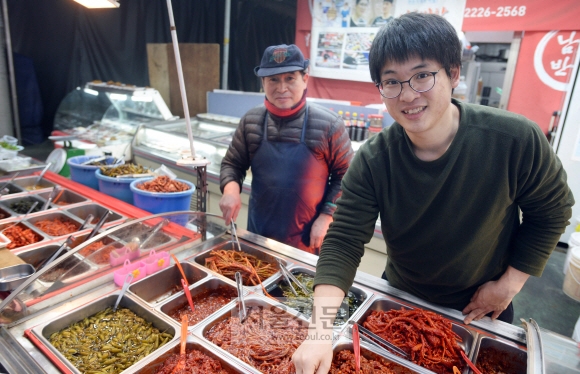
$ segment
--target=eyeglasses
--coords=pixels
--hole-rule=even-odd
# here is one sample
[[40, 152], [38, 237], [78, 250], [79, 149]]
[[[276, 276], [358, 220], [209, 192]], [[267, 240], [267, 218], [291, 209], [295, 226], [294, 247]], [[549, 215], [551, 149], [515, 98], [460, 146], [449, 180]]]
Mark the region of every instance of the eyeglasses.
[[412, 76], [409, 80], [403, 81], [399, 81], [395, 79], [388, 79], [375, 84], [382, 96], [386, 98], [396, 98], [401, 94], [403, 87], [403, 83], [408, 83], [413, 90], [419, 93], [425, 92], [431, 90], [435, 84], [435, 76], [440, 70], [433, 72], [420, 72]]

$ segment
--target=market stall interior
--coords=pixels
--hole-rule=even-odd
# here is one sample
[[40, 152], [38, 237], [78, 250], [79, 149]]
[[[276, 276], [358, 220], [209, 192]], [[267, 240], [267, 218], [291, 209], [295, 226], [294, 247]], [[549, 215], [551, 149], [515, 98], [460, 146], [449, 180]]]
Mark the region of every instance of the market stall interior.
[[[298, 342], [306, 338], [307, 312], [303, 309], [308, 297], [272, 298], [277, 289], [285, 290], [299, 285], [287, 281], [280, 268], [281, 263], [294, 276], [309, 284], [306, 277], [315, 274], [316, 256], [237, 228], [239, 248], [230, 226], [219, 217], [199, 212], [179, 212], [140, 217], [114, 226], [66, 251], [50, 264], [39, 269], [22, 283], [0, 303], [0, 337], [6, 344], [0, 345], [0, 362], [10, 372], [78, 373], [106, 368], [112, 372], [137, 373], [154, 373], [172, 362], [171, 358], [182, 340], [187, 351], [217, 360], [226, 372], [291, 373], [290, 357]], [[478, 367], [488, 367], [498, 360], [513, 366], [517, 373], [534, 372], [534, 365], [545, 365], [549, 372], [565, 373], [580, 363], [561, 337], [549, 331], [536, 329], [532, 320], [523, 328], [499, 322], [480, 321], [464, 326], [459, 312], [435, 306], [392, 288], [379, 278], [359, 272], [352, 289], [353, 305], [348, 301], [341, 313], [345, 323], [335, 325], [335, 360], [344, 360], [352, 350], [350, 328], [355, 322], [374, 332], [377, 325], [375, 316], [402, 313], [420, 322], [426, 318], [441, 324], [440, 328], [450, 334], [449, 341], [459, 358], [454, 363], [462, 373], [467, 374], [469, 369], [460, 356], [461, 351]], [[406, 373], [442, 372], [436, 367], [411, 355], [404, 358], [362, 340], [360, 349], [365, 360]], [[34, 252], [55, 251], [54, 245], [63, 241], [61, 237], [51, 241], [45, 239], [38, 245], [28, 245], [15, 252], [17, 256], [36, 265]], [[247, 317], [242, 325], [239, 320], [240, 304], [233, 272], [245, 269], [242, 291]], [[125, 295], [119, 293], [127, 274], [132, 274], [133, 279]], [[185, 337], [181, 336], [180, 323], [182, 316], [190, 320]], [[189, 306], [182, 282], [191, 293], [194, 309]], [[130, 247], [136, 236], [148, 245]], [[433, 345], [431, 355], [442, 353]], [[118, 300], [119, 308], [113, 312], [113, 307]], [[166, 222], [158, 231], [159, 222]], [[279, 338], [264, 339], [265, 335]]]

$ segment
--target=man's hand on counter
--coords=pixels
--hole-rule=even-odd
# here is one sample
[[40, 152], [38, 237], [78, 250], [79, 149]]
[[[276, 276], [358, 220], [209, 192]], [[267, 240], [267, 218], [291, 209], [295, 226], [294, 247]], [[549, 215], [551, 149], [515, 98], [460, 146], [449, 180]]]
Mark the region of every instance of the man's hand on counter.
[[296, 370], [296, 374], [327, 374], [330, 369], [333, 355], [332, 350], [333, 341], [334, 337], [333, 332], [333, 325], [336, 314], [345, 296], [344, 292], [336, 286], [322, 284], [316, 286], [314, 292], [313, 312], [306, 339], [298, 348], [292, 356], [292, 360]]
[[495, 319], [507, 308], [514, 297], [521, 289], [529, 277], [529, 275], [514, 268], [509, 266], [505, 273], [496, 281], [490, 281], [481, 285], [471, 299], [471, 302], [463, 309], [462, 314], [467, 315], [464, 319], [464, 323], [468, 324], [475, 320], [476, 321], [482, 318], [489, 313], [494, 312], [490, 318]]
[[314, 249], [319, 249], [321, 246], [324, 238], [328, 230], [329, 226], [333, 220], [332, 216], [327, 214], [321, 213], [314, 222], [310, 234], [310, 247]]
[[225, 185], [222, 197], [219, 203], [220, 210], [222, 211], [226, 224], [230, 224], [232, 220], [235, 222], [241, 208], [240, 185], [236, 182], [232, 181]]

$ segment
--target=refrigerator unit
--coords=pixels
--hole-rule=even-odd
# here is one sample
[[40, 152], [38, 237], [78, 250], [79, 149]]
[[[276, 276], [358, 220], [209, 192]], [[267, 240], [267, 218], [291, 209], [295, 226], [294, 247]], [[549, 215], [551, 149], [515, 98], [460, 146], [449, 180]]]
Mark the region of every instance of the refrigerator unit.
[[567, 95], [565, 103], [553, 143], [555, 150], [563, 165], [567, 173], [569, 185], [576, 201], [572, 214], [571, 223], [561, 237], [560, 242], [567, 243], [572, 232], [574, 232], [580, 223], [580, 77], [578, 73], [578, 56], [577, 56], [573, 78], [573, 86]]

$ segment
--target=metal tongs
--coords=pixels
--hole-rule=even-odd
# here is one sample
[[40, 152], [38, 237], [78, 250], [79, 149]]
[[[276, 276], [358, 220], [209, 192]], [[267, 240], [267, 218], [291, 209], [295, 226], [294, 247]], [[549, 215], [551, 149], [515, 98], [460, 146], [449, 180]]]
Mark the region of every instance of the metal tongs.
[[369, 344], [380, 349], [386, 350], [390, 353], [395, 353], [405, 358], [409, 358], [409, 355], [404, 351], [393, 344], [389, 342], [365, 328], [362, 325], [358, 324], [358, 327], [360, 338]]
[[43, 205], [41, 209], [42, 211], [48, 209], [50, 204], [54, 199], [59, 191], [60, 190], [56, 187], [53, 187], [53, 188], [48, 198]]
[[35, 182], [30, 189], [32, 190], [36, 189], [36, 187], [40, 181], [41, 181], [45, 174], [49, 169], [52, 164], [51, 162], [48, 162], [37, 178]]
[[69, 247], [73, 244], [74, 240], [73, 236], [69, 236], [62, 244], [53, 255], [38, 266], [36, 270], [37, 271], [44, 267], [48, 266], [53, 261], [58, 258], [63, 251], [68, 247]]
[[164, 219], [155, 225], [154, 227], [147, 237], [141, 242], [140, 247], [141, 248], [145, 249], [145, 245], [154, 237], [157, 232], [170, 222], [168, 219]]
[[239, 310], [239, 315], [240, 323], [242, 323], [246, 320], [247, 316], [247, 312], [246, 310], [245, 303], [243, 295], [243, 288], [242, 277], [240, 272], [236, 272], [235, 275], [239, 304], [238, 308]]
[[[231, 225], [232, 233], [234, 237], [235, 243], [237, 244], [238, 250], [239, 252], [243, 251], [241, 250], [241, 246], [238, 238], [233, 219], [231, 221]], [[235, 249], [234, 243], [233, 242], [232, 245], [234, 251]]]
[[92, 158], [85, 161], [81, 163], [79, 164], [81, 165], [87, 165], [98, 162], [105, 161], [107, 157], [108, 156], [99, 156], [101, 157]]
[[298, 296], [298, 295], [292, 283], [293, 282], [309, 297], [313, 297], [313, 292], [310, 290], [299, 281], [286, 267], [279, 258], [276, 258], [276, 262], [277, 261], [283, 275], [290, 286], [291, 289], [294, 295]]
[[[88, 241], [89, 240], [95, 236], [106, 221], [108, 217], [112, 212], [111, 210], [107, 210], [102, 215], [97, 223], [84, 241]], [[92, 222], [92, 217], [91, 220]]]
[[[17, 172], [13, 174], [11, 178], [0, 187], [0, 195], [4, 195], [9, 194], [10, 191], [9, 190], [7, 187], [9, 184], [13, 182], [15, 178], [19, 175], [19, 172]], [[5, 188], [6, 190], [4, 194], [4, 192]]]

